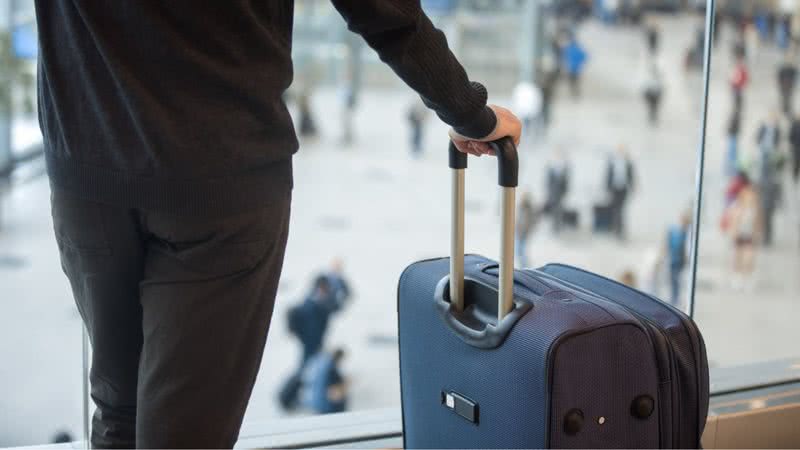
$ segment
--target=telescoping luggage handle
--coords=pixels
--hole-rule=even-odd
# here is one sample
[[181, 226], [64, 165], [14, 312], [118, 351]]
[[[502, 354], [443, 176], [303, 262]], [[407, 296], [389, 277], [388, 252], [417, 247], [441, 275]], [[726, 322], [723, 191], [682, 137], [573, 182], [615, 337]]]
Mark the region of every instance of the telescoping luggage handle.
[[[496, 153], [498, 164], [498, 183], [502, 190], [500, 259], [499, 266], [498, 323], [513, 309], [514, 236], [515, 218], [515, 193], [518, 182], [518, 156], [516, 146], [511, 138], [506, 137], [490, 143]], [[451, 305], [458, 311], [464, 311], [464, 219], [465, 215], [464, 198], [465, 171], [467, 167], [467, 154], [460, 152], [451, 141], [449, 151], [449, 166], [452, 170], [451, 235], [449, 290]]]

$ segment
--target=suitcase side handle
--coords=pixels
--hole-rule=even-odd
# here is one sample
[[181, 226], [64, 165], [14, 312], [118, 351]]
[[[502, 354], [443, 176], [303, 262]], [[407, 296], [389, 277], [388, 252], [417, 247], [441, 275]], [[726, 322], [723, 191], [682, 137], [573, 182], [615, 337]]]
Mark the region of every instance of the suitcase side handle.
[[[506, 137], [489, 143], [495, 151], [498, 162], [498, 183], [502, 192], [500, 261], [499, 265], [498, 322], [502, 320], [513, 308], [514, 233], [515, 223], [515, 194], [518, 183], [518, 152], [511, 138]], [[467, 167], [467, 154], [458, 151], [454, 144], [450, 141], [449, 150], [449, 166], [452, 170], [451, 207], [450, 298], [455, 311], [463, 311], [464, 307], [464, 219], [465, 215], [464, 196], [465, 171]]]

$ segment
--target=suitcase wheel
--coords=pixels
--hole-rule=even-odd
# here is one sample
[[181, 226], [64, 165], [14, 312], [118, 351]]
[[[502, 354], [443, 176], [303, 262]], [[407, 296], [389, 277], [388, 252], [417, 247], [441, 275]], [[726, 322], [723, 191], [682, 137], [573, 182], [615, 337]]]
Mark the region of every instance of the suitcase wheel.
[[583, 412], [579, 409], [571, 409], [566, 415], [564, 421], [564, 430], [567, 435], [575, 435], [582, 429], [584, 422], [584, 417]]
[[654, 410], [654, 400], [651, 396], [647, 395], [642, 395], [633, 400], [631, 407], [631, 414], [635, 417], [643, 420], [649, 418], [652, 414]]

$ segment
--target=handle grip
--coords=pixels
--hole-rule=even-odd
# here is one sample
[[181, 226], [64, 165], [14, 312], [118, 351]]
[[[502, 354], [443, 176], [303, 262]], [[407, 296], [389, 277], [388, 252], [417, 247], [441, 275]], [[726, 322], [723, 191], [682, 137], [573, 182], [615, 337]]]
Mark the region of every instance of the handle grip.
[[[506, 137], [488, 143], [495, 150], [498, 161], [498, 185], [504, 187], [512, 187], [516, 188], [518, 185], [518, 169], [519, 165], [517, 149], [513, 141], [510, 137]], [[449, 145], [449, 167], [452, 169], [467, 169], [467, 163], [468, 155], [458, 150], [452, 140]]]
[[[490, 143], [496, 153], [498, 161], [498, 184], [502, 190], [500, 262], [499, 266], [498, 321], [502, 320], [513, 308], [514, 235], [515, 219], [515, 193], [518, 182], [518, 152], [511, 138], [506, 137]], [[451, 141], [449, 151], [449, 165], [452, 170], [451, 233], [450, 276], [450, 300], [455, 310], [461, 312], [464, 308], [464, 176], [467, 165], [467, 154], [460, 152]]]

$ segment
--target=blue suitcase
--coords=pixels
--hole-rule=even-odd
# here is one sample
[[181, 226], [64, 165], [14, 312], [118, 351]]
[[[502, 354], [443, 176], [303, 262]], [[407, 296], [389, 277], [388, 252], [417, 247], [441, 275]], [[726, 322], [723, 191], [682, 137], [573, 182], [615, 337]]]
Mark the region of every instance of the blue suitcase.
[[507, 139], [493, 143], [498, 156], [503, 197], [501, 263], [476, 255], [463, 256], [463, 189], [466, 157], [450, 147], [450, 166], [453, 170], [453, 192], [451, 257], [416, 262], [403, 271], [398, 289], [399, 348], [404, 446], [415, 448], [699, 448], [708, 408], [708, 367], [703, 340], [694, 322], [681, 312], [651, 296], [592, 273], [564, 265], [549, 265], [537, 270], [513, 270], [514, 195], [518, 163], [514, 144]]

